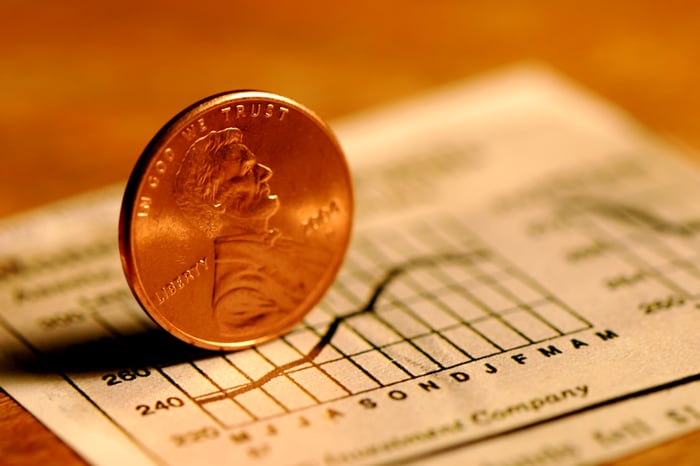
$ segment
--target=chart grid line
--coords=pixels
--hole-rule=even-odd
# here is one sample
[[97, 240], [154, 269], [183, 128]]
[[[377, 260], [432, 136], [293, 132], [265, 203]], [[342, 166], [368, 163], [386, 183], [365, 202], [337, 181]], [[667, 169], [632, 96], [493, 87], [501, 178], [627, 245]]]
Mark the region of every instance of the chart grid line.
[[[281, 339], [283, 346], [296, 352], [277, 364], [259, 349], [246, 350], [263, 358], [270, 370], [237, 386], [214, 386], [216, 391], [194, 397], [197, 403], [204, 405], [227, 398], [233, 400], [253, 390], [264, 392], [264, 386], [275, 380], [286, 380], [308, 396], [310, 406], [293, 407], [276, 398], [283, 412], [222, 422], [230, 428], [299, 411], [328, 402], [366, 393], [457, 368], [507, 352], [519, 350], [591, 328], [591, 324], [574, 312], [514, 265], [499, 256], [487, 245], [478, 240], [460, 221], [448, 219], [441, 225], [417, 228], [432, 237], [419, 236], [414, 229], [397, 231], [383, 239], [369, 234], [358, 235], [337, 283], [307, 321]], [[550, 305], [549, 312], [565, 315], [575, 323], [561, 330], [538, 311]], [[455, 241], [441, 231], [448, 224], [457, 229], [451, 236], [459, 236], [460, 251], [454, 252]], [[539, 322], [542, 330], [531, 336], [522, 322]], [[409, 257], [397, 263], [396, 257]], [[235, 360], [225, 357], [235, 367]]]

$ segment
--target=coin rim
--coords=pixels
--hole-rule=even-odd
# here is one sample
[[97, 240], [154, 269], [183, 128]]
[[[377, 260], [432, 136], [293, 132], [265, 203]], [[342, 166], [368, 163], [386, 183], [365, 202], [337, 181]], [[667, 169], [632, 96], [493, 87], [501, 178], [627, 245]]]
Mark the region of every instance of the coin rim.
[[[353, 230], [354, 204], [354, 193], [351, 172], [344, 152], [332, 129], [313, 111], [293, 100], [267, 91], [249, 90], [234, 90], [214, 94], [199, 100], [182, 110], [169, 120], [155, 135], [146, 146], [137, 160], [125, 187], [120, 213], [118, 237], [121, 263], [129, 287], [136, 300], [148, 316], [160, 327], [172, 335], [185, 342], [202, 348], [219, 351], [248, 348], [275, 338], [291, 330], [316, 306], [335, 279], [345, 258]], [[340, 253], [335, 256], [334, 262], [328, 266], [322, 278], [327, 278], [329, 285], [325, 290], [317, 291], [318, 296], [310, 301], [306, 310], [288, 326], [272, 334], [262, 336], [257, 338], [231, 342], [209, 340], [195, 336], [175, 326], [160, 313], [151, 312], [144, 302], [152, 304], [137, 269], [132, 238], [134, 220], [135, 200], [149, 167], [166, 142], [173, 138], [184, 128], [196, 120], [195, 116], [203, 114], [220, 105], [235, 101], [255, 99], [264, 99], [289, 105], [317, 124], [338, 151], [345, 169], [350, 202], [349, 206], [348, 231]]]

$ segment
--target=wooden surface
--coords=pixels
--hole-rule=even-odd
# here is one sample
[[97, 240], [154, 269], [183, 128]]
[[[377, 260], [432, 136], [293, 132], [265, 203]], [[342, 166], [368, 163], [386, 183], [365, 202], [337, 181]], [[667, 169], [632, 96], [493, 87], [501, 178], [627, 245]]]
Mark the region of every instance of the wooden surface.
[[[700, 3], [620, 1], [556, 2], [479, 2], [307, 1], [285, 2], [138, 1], [104, 2], [27, 2], [6, 0], [0, 4], [0, 217], [67, 196], [126, 179], [136, 157], [158, 128], [184, 106], [210, 93], [237, 88], [266, 89], [295, 98], [329, 119], [390, 102], [447, 83], [524, 60], [542, 61], [628, 111], [651, 129], [698, 150], [700, 146], [700, 12]], [[81, 464], [81, 460], [6, 395], [0, 395], [0, 464]], [[615, 463], [619, 465], [696, 464], [700, 459], [700, 434], [694, 434]]]

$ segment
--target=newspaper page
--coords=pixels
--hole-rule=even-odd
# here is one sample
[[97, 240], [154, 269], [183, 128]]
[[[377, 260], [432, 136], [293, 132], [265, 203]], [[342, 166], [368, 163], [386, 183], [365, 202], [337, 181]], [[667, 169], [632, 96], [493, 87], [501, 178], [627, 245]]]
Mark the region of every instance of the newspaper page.
[[330, 466], [428, 464], [470, 464], [488, 466], [578, 464], [606, 461], [700, 427], [700, 347], [696, 341], [700, 318], [700, 179], [694, 166], [619, 112], [545, 70], [520, 67], [339, 122], [335, 127], [353, 169], [357, 214], [350, 251], [335, 283], [319, 305], [292, 332], [267, 344], [240, 352], [216, 353], [189, 347], [157, 328], [137, 305], [122, 276], [117, 243], [117, 223], [122, 187], [112, 187], [5, 220], [0, 225], [0, 385], [87, 461], [102, 465], [145, 464], [225, 464]]

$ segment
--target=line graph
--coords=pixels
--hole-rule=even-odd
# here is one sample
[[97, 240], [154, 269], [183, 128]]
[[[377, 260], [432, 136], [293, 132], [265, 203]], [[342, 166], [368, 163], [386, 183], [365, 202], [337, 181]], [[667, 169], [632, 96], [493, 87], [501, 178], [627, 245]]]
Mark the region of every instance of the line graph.
[[[399, 389], [403, 383], [441, 372], [469, 370], [469, 364], [592, 328], [591, 321], [524, 271], [527, 261], [512, 262], [471, 232], [471, 221], [443, 212], [431, 219], [418, 219], [393, 227], [382, 226], [358, 232], [335, 286], [303, 323], [282, 338], [253, 349], [227, 354], [198, 351], [170, 340], [150, 322], [134, 304], [127, 290], [117, 289], [83, 304], [90, 317], [75, 322], [85, 328], [80, 334], [84, 344], [72, 339], [68, 347], [47, 348], [50, 362], [64, 372], [80, 374], [113, 367], [115, 372], [125, 367], [151, 367], [164, 381], [181, 392], [201, 413], [224, 429], [233, 429], [388, 387]], [[672, 295], [688, 300], [700, 297], [700, 248], [695, 220], [673, 221], [674, 214], [609, 200], [580, 197], [574, 202], [557, 198], [552, 202], [526, 206], [521, 214], [505, 216], [506, 223], [495, 225], [502, 231], [524, 225], [528, 218], [562, 223], [545, 238], [542, 254], [553, 255], [564, 246], [604, 245], [612, 268], [599, 264], [599, 279], [641, 280], [637, 288], [626, 284], [629, 306], [634, 307], [644, 300]], [[476, 229], [482, 236], [490, 230], [480, 227]], [[609, 293], [624, 293], [611, 286]]]
[[[140, 414], [131, 406], [123, 413], [123, 399], [132, 399], [135, 407], [151, 400], [179, 399], [184, 403], [176, 413], [190, 412], [193, 418], [222, 430], [239, 429], [294, 415], [287, 420], [294, 423], [312, 408], [333, 409], [337, 402], [373, 398], [432, 380], [429, 376], [471, 371], [474, 364], [482, 365], [507, 352], [522, 350], [605, 324], [605, 320], [564, 293], [557, 295], [549, 290], [557, 281], [538, 282], [534, 277], [550, 277], [565, 268], [569, 274], [580, 268], [596, 271], [586, 275], [595, 288], [587, 288], [593, 295], [616, 300], [615, 312], [629, 306], [635, 319], [641, 317], [636, 305], [675, 295], [685, 300], [684, 311], [700, 298], [700, 223], [684, 210], [686, 219], [635, 199], [634, 203], [620, 203], [606, 198], [580, 197], [575, 199], [554, 197], [506, 213], [501, 220], [488, 224], [444, 212], [391, 226], [381, 225], [358, 232], [336, 283], [316, 309], [293, 331], [261, 347], [228, 354], [208, 352], [183, 345], [155, 327], [140, 310], [122, 283], [106, 283], [98, 294], [79, 297], [78, 307], [49, 320], [34, 315], [31, 322], [50, 322], [52, 333], [64, 332], [65, 338], [48, 346], [43, 333], [26, 342], [40, 358], [26, 357], [21, 364], [42, 373], [47, 365], [55, 368], [84, 396], [118, 419]], [[606, 246], [587, 263], [569, 264], [560, 253], [591, 245]], [[557, 226], [538, 239], [525, 233], [531, 221]], [[539, 254], [547, 258], [541, 265], [555, 268], [543, 275], [541, 270], [529, 273]], [[537, 249], [534, 255], [518, 255], [523, 245]], [[605, 279], [627, 284], [605, 288]], [[502, 242], [511, 239], [515, 241], [508, 249]], [[572, 280], [572, 275], [561, 274], [561, 280]], [[489, 237], [494, 230], [502, 235]]]
[[449, 216], [437, 222], [417, 222], [412, 228], [358, 236], [336, 285], [314, 313], [309, 316], [303, 325], [275, 342], [245, 351], [162, 367], [160, 371], [224, 426], [233, 427], [389, 386], [477, 361], [511, 350], [591, 328], [591, 324], [517, 268], [475, 239], [461, 223]]

